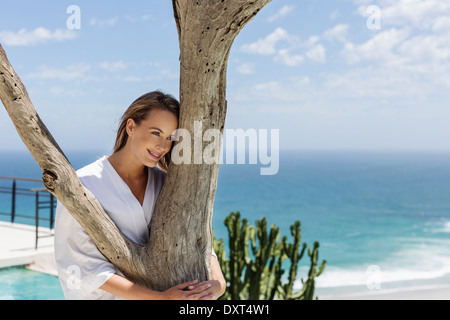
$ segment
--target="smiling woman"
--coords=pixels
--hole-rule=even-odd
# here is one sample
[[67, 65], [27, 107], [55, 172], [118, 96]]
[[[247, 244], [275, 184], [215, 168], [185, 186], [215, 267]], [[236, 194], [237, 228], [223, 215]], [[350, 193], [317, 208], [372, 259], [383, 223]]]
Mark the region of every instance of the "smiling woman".
[[[149, 227], [155, 204], [165, 180], [166, 172], [171, 162], [170, 153], [172, 146], [172, 135], [178, 126], [180, 104], [176, 99], [159, 91], [155, 91], [146, 94], [135, 100], [123, 115], [118, 131], [113, 155], [105, 156], [76, 172], [84, 186], [92, 192], [99, 201], [108, 215], [128, 238], [139, 244], [146, 244], [149, 240]], [[150, 290], [127, 279], [97, 248], [96, 244], [62, 204], [58, 203], [55, 228], [55, 256], [61, 284], [67, 299], [209, 299], [218, 298], [225, 291], [225, 282], [216, 257], [211, 255], [211, 280], [202, 282], [194, 281], [185, 282], [163, 291]]]
[[[159, 91], [156, 91], [145, 94], [134, 101], [122, 117], [121, 123], [119, 127], [113, 153], [115, 154], [122, 150], [126, 147], [129, 138], [135, 135], [135, 139], [130, 142], [136, 141], [137, 138], [148, 139], [147, 143], [151, 144], [149, 153], [153, 152], [153, 160], [158, 162], [159, 166], [165, 171], [167, 171], [170, 160], [171, 137], [173, 132], [177, 129], [180, 105], [173, 97], [166, 95]], [[154, 138], [146, 137], [142, 137], [142, 135], [150, 135]], [[134, 149], [134, 144], [130, 145]], [[152, 116], [148, 116], [150, 112]], [[168, 146], [169, 150], [165, 150]], [[167, 139], [160, 139], [164, 137]]]

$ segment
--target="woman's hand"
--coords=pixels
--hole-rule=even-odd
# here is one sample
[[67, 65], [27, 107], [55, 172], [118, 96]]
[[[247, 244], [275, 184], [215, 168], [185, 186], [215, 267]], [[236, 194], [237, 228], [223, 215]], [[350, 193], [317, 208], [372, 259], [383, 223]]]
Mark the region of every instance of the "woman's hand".
[[214, 285], [209, 281], [198, 283], [198, 280], [183, 283], [175, 286], [165, 291], [161, 292], [161, 298], [165, 300], [198, 300], [206, 296], [210, 293], [209, 289]]
[[[215, 300], [219, 298], [224, 293], [225, 289], [223, 285], [217, 280], [211, 280], [203, 282], [196, 284], [198, 285], [193, 285], [189, 288], [193, 288], [193, 290], [198, 290], [200, 287], [205, 289], [195, 295], [198, 297], [198, 300]], [[204, 287], [207, 286], [206, 288]]]

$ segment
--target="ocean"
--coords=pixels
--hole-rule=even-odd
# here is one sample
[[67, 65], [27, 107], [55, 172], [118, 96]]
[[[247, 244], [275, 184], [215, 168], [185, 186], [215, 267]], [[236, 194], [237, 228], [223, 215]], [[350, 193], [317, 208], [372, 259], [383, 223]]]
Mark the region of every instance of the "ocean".
[[[301, 221], [302, 240], [311, 248], [314, 241], [320, 242], [319, 259], [328, 261], [324, 273], [318, 277], [316, 293], [322, 298], [345, 294], [358, 296], [387, 291], [412, 290], [419, 287], [433, 288], [446, 285], [450, 279], [450, 153], [425, 152], [280, 151], [279, 172], [275, 175], [260, 175], [261, 164], [222, 164], [219, 171], [219, 177], [214, 206], [213, 225], [215, 237], [227, 240], [228, 235], [223, 221], [230, 212], [239, 211], [251, 224], [265, 216], [269, 225], [274, 224], [279, 227], [282, 234], [290, 237], [290, 226], [297, 220]], [[29, 153], [0, 152], [0, 175], [41, 179], [41, 171]], [[78, 169], [104, 155], [96, 152], [74, 153], [66, 153], [74, 168]], [[0, 193], [0, 211], [8, 211], [11, 205], [10, 196]], [[310, 259], [305, 255], [302, 260], [299, 277], [305, 277]], [[34, 211], [33, 202], [20, 209]], [[0, 180], [0, 185], [11, 184]]]

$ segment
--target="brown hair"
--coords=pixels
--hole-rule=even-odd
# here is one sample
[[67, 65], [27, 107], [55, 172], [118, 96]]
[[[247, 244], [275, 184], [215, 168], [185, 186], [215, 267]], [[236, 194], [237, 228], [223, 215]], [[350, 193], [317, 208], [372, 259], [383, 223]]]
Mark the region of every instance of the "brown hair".
[[[151, 110], [164, 110], [173, 113], [179, 120], [180, 105], [178, 101], [172, 96], [159, 91], [153, 91], [143, 95], [134, 101], [125, 112], [121, 118], [121, 123], [118, 129], [115, 143], [113, 153], [115, 153], [122, 149], [126, 144], [128, 139], [128, 135], [126, 131], [126, 126], [128, 119], [133, 119], [136, 124], [138, 124], [145, 119]], [[174, 145], [173, 144], [171, 150], [157, 163], [162, 170], [167, 171], [171, 160], [171, 152]]]

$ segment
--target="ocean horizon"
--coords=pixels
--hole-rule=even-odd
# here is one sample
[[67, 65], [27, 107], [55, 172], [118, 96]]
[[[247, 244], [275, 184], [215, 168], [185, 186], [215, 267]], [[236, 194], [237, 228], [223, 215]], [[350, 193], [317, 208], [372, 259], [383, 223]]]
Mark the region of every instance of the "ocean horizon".
[[[212, 221], [215, 238], [227, 240], [228, 234], [223, 222], [228, 213], [239, 211], [251, 224], [265, 216], [269, 225], [274, 224], [290, 239], [290, 226], [297, 220], [301, 221], [302, 240], [311, 248], [315, 240], [319, 242], [319, 261], [327, 260], [327, 265], [323, 274], [317, 278], [317, 293], [320, 298], [342, 293], [351, 294], [374, 294], [382, 290], [405, 290], [419, 287], [439, 287], [448, 283], [450, 276], [450, 152], [324, 151], [280, 151], [279, 171], [277, 175], [260, 175], [261, 164], [221, 164]], [[0, 151], [0, 176], [41, 179], [42, 172], [29, 153]], [[67, 156], [76, 170], [103, 156], [103, 152], [66, 152]], [[8, 211], [10, 207], [10, 195], [0, 194], [0, 211]], [[306, 277], [310, 258], [305, 254], [301, 261], [299, 277]], [[32, 202], [20, 210], [34, 210]], [[0, 181], [2, 185], [11, 183]]]

